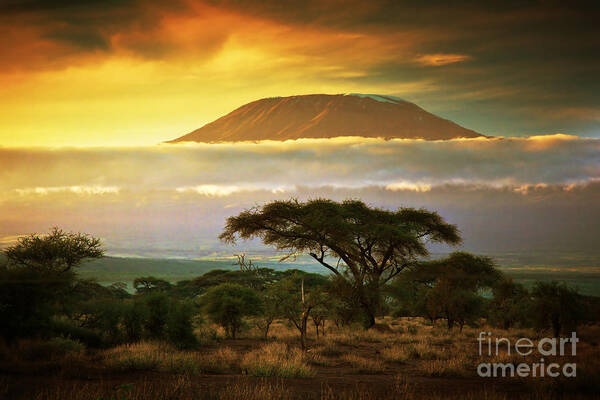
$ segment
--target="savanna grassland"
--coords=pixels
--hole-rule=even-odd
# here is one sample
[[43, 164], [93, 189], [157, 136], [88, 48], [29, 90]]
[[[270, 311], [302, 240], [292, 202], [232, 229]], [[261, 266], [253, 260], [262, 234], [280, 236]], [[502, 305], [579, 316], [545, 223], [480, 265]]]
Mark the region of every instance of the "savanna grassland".
[[303, 352], [298, 343], [297, 331], [282, 321], [274, 322], [267, 340], [256, 328], [249, 329], [236, 340], [228, 339], [220, 326], [206, 324], [194, 332], [201, 344], [193, 350], [181, 350], [161, 341], [141, 341], [102, 350], [87, 350], [76, 342], [65, 339], [46, 342], [22, 340], [11, 346], [2, 346], [0, 397], [4, 399], [132, 399], [402, 399], [449, 398], [453, 399], [562, 398], [595, 398], [600, 377], [600, 349], [597, 342], [600, 332], [598, 326], [585, 326], [580, 329], [576, 356], [557, 357], [557, 363], [577, 362], [577, 378], [482, 378], [477, 375], [476, 366], [482, 362], [521, 363], [539, 362], [539, 356], [523, 357], [512, 351], [509, 356], [506, 346], [501, 346], [498, 356], [479, 355], [477, 336], [480, 331], [491, 331], [495, 336], [509, 338], [513, 342], [520, 337], [541, 338], [542, 333], [526, 329], [503, 330], [486, 326], [449, 331], [440, 324], [434, 325], [419, 318], [386, 318], [378, 319], [378, 324], [370, 330], [328, 327], [317, 336], [313, 328], [308, 334], [308, 349]]
[[[395, 211], [372, 208], [357, 199], [338, 202], [320, 198], [304, 203], [294, 200], [270, 203], [229, 218], [220, 239], [234, 245], [236, 240], [257, 238], [279, 250], [287, 250], [286, 260], [306, 253], [330, 273], [324, 274], [294, 269], [275, 269], [259, 265], [242, 253], [237, 255], [237, 268], [213, 269], [176, 283], [151, 275], [159, 270], [159, 262], [136, 261], [131, 271], [132, 285], [127, 282], [102, 283], [79, 274], [86, 260], [104, 260], [105, 252], [100, 238], [54, 228], [45, 235], [31, 234], [2, 250], [5, 260], [0, 269], [0, 399], [99, 400], [178, 399], [501, 399], [594, 398], [600, 381], [600, 350], [597, 342], [600, 332], [600, 300], [563, 281], [537, 281], [528, 287], [505, 275], [492, 258], [457, 250], [443, 258], [432, 259], [426, 246], [430, 241], [458, 245], [461, 241], [458, 228], [426, 209], [401, 208]], [[192, 273], [199, 265], [179, 261], [180, 273]], [[531, 352], [516, 352], [519, 339], [528, 341]], [[569, 351], [556, 353], [557, 339]], [[490, 340], [504, 340], [495, 348]]]

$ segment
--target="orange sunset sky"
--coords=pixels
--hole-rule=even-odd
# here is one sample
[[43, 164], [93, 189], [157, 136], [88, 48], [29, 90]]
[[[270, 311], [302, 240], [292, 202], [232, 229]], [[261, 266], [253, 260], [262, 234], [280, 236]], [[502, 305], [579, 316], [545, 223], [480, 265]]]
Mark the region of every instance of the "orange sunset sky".
[[0, 6], [0, 146], [125, 145], [153, 144], [178, 137], [248, 102], [263, 97], [313, 93], [380, 93], [400, 96], [461, 125], [489, 135], [518, 136], [561, 132], [581, 136], [600, 136], [600, 40], [595, 13], [578, 7], [531, 3], [525, 5], [506, 3], [497, 6], [439, 2], [334, 1], [284, 2], [280, 1], [230, 1], [160, 0], [142, 1], [4, 0]]

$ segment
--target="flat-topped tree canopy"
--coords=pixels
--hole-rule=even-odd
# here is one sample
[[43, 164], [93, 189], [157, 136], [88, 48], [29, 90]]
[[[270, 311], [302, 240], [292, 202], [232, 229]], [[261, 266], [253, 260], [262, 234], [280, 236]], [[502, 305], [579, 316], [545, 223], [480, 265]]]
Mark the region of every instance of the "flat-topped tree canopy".
[[32, 268], [44, 272], [66, 272], [80, 265], [85, 259], [96, 259], [104, 256], [101, 240], [86, 234], [67, 232], [55, 227], [46, 235], [33, 234], [19, 238], [16, 244], [8, 247], [3, 252], [11, 264]]
[[[367, 292], [379, 292], [379, 288], [407, 267], [416, 264], [420, 258], [428, 255], [427, 242], [457, 244], [461, 241], [457, 227], [444, 221], [439, 214], [423, 209], [403, 208], [393, 211], [372, 207], [359, 200], [349, 200], [338, 202], [326, 199], [316, 199], [303, 202], [294, 199], [286, 201], [276, 201], [241, 212], [238, 216], [229, 217], [220, 239], [233, 244], [237, 238], [248, 239], [258, 237], [266, 244], [289, 252], [288, 257], [304, 253], [309, 255], [334, 274], [344, 276], [349, 273], [354, 285], [363, 293], [361, 302], [373, 322], [377, 306]], [[329, 261], [338, 258], [336, 263]]]

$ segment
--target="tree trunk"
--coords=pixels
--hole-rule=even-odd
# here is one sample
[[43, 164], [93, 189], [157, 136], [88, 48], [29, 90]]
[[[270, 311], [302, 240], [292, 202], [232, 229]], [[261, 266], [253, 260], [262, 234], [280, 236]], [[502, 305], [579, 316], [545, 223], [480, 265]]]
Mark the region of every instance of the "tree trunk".
[[[366, 315], [365, 326], [366, 329], [369, 329], [374, 326], [376, 322], [375, 319], [376, 314], [379, 307], [379, 283], [373, 283], [362, 287], [359, 293], [361, 299], [360, 303]], [[375, 297], [372, 297], [365, 293], [365, 290], [367, 290], [371, 293], [375, 293]]]
[[448, 330], [451, 330], [453, 328], [454, 324], [454, 322], [452, 318], [447, 318], [447, 326]]
[[365, 326], [367, 330], [374, 326], [376, 322], [375, 319], [375, 315], [370, 309], [366, 309], [365, 311], [367, 315], [365, 316], [367, 317]]
[[303, 351], [306, 350], [306, 338], [307, 324], [309, 313], [310, 310], [304, 310], [302, 314], [301, 325], [300, 329], [301, 339], [301, 347]]
[[270, 327], [270, 326], [272, 322], [268, 322], [265, 324], [264, 335], [264, 340], [267, 340], [268, 338], [268, 334]]
[[560, 321], [556, 320], [553, 320], [552, 325], [553, 327], [554, 337], [558, 338], [560, 334], [561, 328], [561, 326]]

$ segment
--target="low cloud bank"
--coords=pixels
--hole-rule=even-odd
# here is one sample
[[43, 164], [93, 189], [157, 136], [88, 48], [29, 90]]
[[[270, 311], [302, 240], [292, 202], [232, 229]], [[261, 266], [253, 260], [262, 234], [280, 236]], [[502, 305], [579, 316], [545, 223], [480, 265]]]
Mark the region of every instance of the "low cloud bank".
[[413, 140], [344, 139], [227, 144], [167, 145], [133, 148], [0, 148], [0, 237], [45, 230], [54, 225], [98, 234], [104, 237], [112, 250], [129, 254], [144, 246], [160, 252], [169, 250], [181, 255], [208, 255], [220, 248], [216, 238], [226, 217], [246, 208], [274, 199], [327, 197], [337, 199], [360, 198], [371, 204], [391, 208], [410, 206], [434, 209], [462, 229], [466, 247], [475, 251], [524, 249], [567, 248], [576, 251], [593, 251], [600, 228], [594, 221], [600, 221], [600, 139], [553, 135], [527, 138], [457, 140], [433, 142]]
[[78, 187], [82, 193], [104, 194], [104, 189], [152, 190], [168, 188], [177, 192], [192, 191], [209, 196], [213, 194], [224, 195], [239, 191], [266, 190], [287, 190], [295, 185], [316, 186], [326, 185], [350, 188], [380, 186], [393, 190], [428, 191], [433, 186], [448, 184], [473, 184], [497, 187], [521, 187], [531, 185], [572, 185], [585, 184], [600, 178], [600, 139], [585, 138], [563, 135], [551, 135], [526, 138], [476, 139], [441, 141], [358, 139], [354, 138], [230, 144], [165, 145], [134, 148], [74, 148], [36, 149], [0, 148], [0, 188], [3, 192], [18, 190], [23, 194], [62, 189], [68, 191]]

